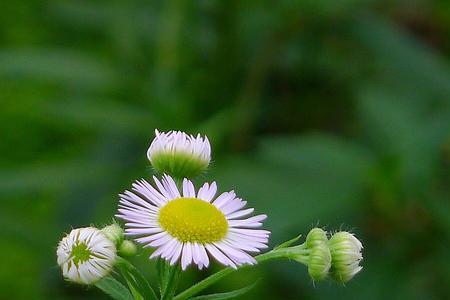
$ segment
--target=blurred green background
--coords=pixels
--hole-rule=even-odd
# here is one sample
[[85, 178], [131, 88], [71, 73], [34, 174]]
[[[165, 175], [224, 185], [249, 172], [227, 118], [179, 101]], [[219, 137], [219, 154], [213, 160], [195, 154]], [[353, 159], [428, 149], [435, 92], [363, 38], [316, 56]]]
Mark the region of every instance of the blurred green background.
[[[0, 299], [108, 299], [94, 288], [78, 287], [63, 281], [54, 256], [58, 240], [73, 227], [107, 224], [116, 210], [119, 193], [128, 188], [133, 180], [152, 175], [145, 153], [156, 129], [206, 133], [212, 142], [214, 159], [210, 172], [200, 180], [217, 180], [221, 191], [234, 189], [260, 212], [270, 215], [265, 226], [272, 231], [271, 246], [308, 230], [315, 225], [352, 230], [364, 243], [364, 271], [344, 287], [329, 281], [313, 285], [304, 267], [294, 262], [271, 262], [229, 278], [208, 290], [216, 292], [243, 286], [261, 278], [259, 286], [241, 299], [446, 299], [450, 293], [450, 71], [450, 1], [372, 1], [344, 0], [262, 1], [46, 1], [30, 0], [26, 1], [3, 1], [0, 5], [0, 165]], [[154, 265], [147, 260], [148, 252], [141, 251], [135, 262], [154, 281]], [[183, 275], [182, 288], [208, 274], [192, 269]]]

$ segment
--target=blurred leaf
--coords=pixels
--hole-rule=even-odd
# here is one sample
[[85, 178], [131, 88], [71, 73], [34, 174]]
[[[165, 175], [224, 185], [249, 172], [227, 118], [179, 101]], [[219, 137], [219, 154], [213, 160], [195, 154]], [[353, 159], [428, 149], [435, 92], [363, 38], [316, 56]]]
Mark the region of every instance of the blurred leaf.
[[386, 83], [389, 87], [399, 89], [409, 97], [408, 102], [414, 101], [416, 104], [423, 105], [425, 101], [433, 100], [439, 102], [445, 102], [448, 106], [450, 103], [450, 74], [447, 66], [442, 57], [432, 49], [428, 48], [387, 20], [368, 14], [358, 15], [356, 23], [353, 27], [358, 37], [373, 53], [374, 63], [380, 73], [378, 75], [379, 80]]
[[100, 89], [107, 89], [117, 84], [116, 71], [109, 65], [101, 62], [97, 59], [81, 53], [73, 51], [61, 49], [44, 49], [30, 48], [28, 49], [16, 49], [0, 50], [0, 76], [33, 78], [35, 80], [44, 80], [76, 87]]
[[82, 163], [78, 161], [76, 162], [65, 162], [58, 164], [53, 164], [47, 163], [44, 165], [37, 165], [14, 170], [2, 170], [0, 173], [0, 194], [16, 193], [21, 191], [25, 193], [29, 193], [33, 191], [55, 188], [65, 188], [69, 184], [73, 185], [77, 182], [88, 182], [94, 178], [99, 179], [110, 172], [111, 165], [95, 165], [88, 163]]
[[252, 160], [235, 157], [227, 161], [216, 164], [212, 175], [221, 185], [223, 190], [235, 189], [238, 195], [249, 201], [259, 211], [268, 212], [267, 227], [271, 229], [278, 242], [286, 237], [289, 228], [294, 232], [305, 231], [319, 221], [324, 221], [326, 226], [331, 223], [354, 223], [349, 217], [359, 206], [364, 204], [361, 194], [366, 186], [367, 176], [372, 160], [371, 155], [364, 149], [354, 144], [344, 142], [332, 136], [316, 135], [302, 137], [290, 137], [268, 138], [264, 139], [256, 157]]
[[412, 189], [413, 193], [417, 193], [419, 188], [426, 188], [431, 181], [435, 168], [439, 162], [439, 152], [446, 139], [450, 134], [450, 109], [443, 108], [439, 111], [426, 114], [418, 106], [414, 106], [400, 95], [389, 91], [378, 86], [362, 89], [360, 96], [359, 109], [361, 119], [373, 148], [381, 155], [394, 156], [399, 163], [400, 175], [407, 191]]
[[96, 30], [100, 32], [107, 33], [113, 29], [115, 24], [114, 22], [124, 16], [129, 18], [131, 31], [138, 33], [141, 39], [149, 39], [153, 37], [155, 28], [155, 10], [152, 3], [139, 3], [139, 7], [133, 2], [126, 2], [116, 1], [107, 6], [102, 3], [93, 2], [67, 1], [60, 1], [56, 2], [52, 2], [48, 9], [53, 16], [60, 22], [78, 30], [85, 29], [91, 32]]
[[67, 123], [72, 124], [93, 130], [124, 130], [134, 134], [139, 133], [148, 135], [150, 131], [149, 128], [155, 128], [157, 124], [151, 108], [147, 110], [134, 106], [110, 101], [105, 101], [93, 99], [83, 99], [83, 101], [76, 99], [71, 99], [70, 101], [53, 103], [44, 107], [43, 111], [48, 118], [52, 118], [55, 123]]

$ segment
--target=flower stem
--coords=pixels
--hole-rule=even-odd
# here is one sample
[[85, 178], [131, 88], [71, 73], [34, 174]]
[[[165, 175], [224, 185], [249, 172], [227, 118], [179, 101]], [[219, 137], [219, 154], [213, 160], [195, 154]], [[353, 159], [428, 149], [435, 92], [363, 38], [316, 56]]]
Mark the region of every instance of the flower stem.
[[175, 293], [178, 286], [179, 277], [180, 275], [181, 269], [179, 265], [175, 265], [173, 266], [169, 264], [169, 263], [165, 261], [161, 261], [162, 266], [163, 270], [160, 274], [161, 290], [161, 300], [167, 300], [172, 299]]
[[[304, 245], [300, 245], [294, 247], [275, 249], [266, 253], [259, 255], [255, 257], [258, 263], [261, 263], [269, 260], [283, 258], [294, 259], [306, 265], [307, 263], [307, 259], [309, 254], [309, 250], [305, 249]], [[223, 269], [215, 273], [194, 285], [184, 291], [172, 299], [177, 300], [184, 300], [189, 298], [197, 294], [206, 288], [222, 279], [235, 271], [243, 269], [248, 267], [251, 265], [244, 265], [238, 269], [228, 268]]]

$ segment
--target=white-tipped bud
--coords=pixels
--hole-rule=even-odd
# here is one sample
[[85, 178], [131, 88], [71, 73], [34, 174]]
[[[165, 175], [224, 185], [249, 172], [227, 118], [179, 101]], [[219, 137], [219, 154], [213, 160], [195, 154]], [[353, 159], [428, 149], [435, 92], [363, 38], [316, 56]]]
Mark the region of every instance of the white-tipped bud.
[[344, 283], [352, 279], [356, 274], [362, 270], [362, 266], [359, 265], [363, 257], [361, 252], [363, 247], [361, 242], [352, 234], [348, 232], [342, 231], [334, 234], [330, 239], [328, 243], [330, 249], [332, 261], [331, 275], [337, 282]]
[[60, 241], [57, 250], [57, 263], [61, 268], [65, 279], [74, 282], [87, 285], [92, 284], [109, 274], [113, 267], [116, 260], [116, 248], [113, 242], [105, 236], [103, 232], [96, 228], [90, 227], [73, 230]]
[[207, 137], [202, 137], [198, 134], [196, 137], [180, 131], [170, 131], [166, 133], [155, 130], [155, 137], [150, 146], [147, 152], [147, 156], [152, 165], [158, 172], [168, 174], [178, 179], [187, 178], [192, 178], [197, 176], [206, 170], [211, 160], [211, 147]]
[[112, 224], [105, 227], [101, 230], [105, 235], [107, 238], [114, 242], [116, 246], [118, 246], [122, 243], [124, 236], [124, 231], [122, 228], [122, 227], [115, 223]]

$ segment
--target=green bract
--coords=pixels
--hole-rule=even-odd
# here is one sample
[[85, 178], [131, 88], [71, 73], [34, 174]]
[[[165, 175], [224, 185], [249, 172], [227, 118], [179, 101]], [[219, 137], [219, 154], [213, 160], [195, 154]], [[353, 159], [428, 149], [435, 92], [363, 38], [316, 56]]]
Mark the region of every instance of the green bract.
[[207, 169], [209, 164], [209, 160], [202, 159], [190, 154], [179, 152], [161, 152], [154, 153], [151, 158], [151, 163], [154, 168], [160, 173], [168, 174], [176, 178], [193, 178], [203, 173]]
[[326, 232], [320, 228], [313, 228], [308, 234], [305, 242], [306, 246], [310, 251], [308, 265], [308, 272], [313, 280], [318, 281], [325, 279], [328, 275], [331, 265], [331, 257], [330, 250], [327, 243], [328, 241]]

